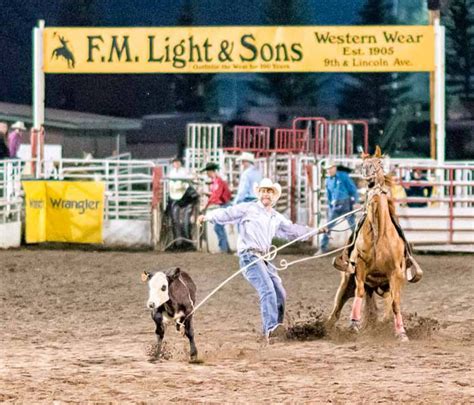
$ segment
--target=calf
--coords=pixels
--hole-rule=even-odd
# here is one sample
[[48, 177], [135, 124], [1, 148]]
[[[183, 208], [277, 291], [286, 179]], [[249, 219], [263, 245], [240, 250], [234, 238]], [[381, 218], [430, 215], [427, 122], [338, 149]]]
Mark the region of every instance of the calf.
[[171, 320], [175, 322], [177, 330], [182, 332], [184, 326], [184, 333], [190, 341], [190, 356], [191, 360], [197, 360], [197, 350], [194, 340], [193, 322], [191, 313], [193, 309], [196, 295], [196, 287], [190, 276], [186, 272], [182, 271], [178, 268], [173, 268], [163, 272], [159, 271], [153, 274], [145, 271], [142, 274], [142, 281], [148, 282], [149, 292], [149, 297], [147, 303], [147, 307], [151, 309], [151, 315], [156, 325], [157, 347], [156, 355], [159, 356], [164, 335], [165, 328], [163, 323]]

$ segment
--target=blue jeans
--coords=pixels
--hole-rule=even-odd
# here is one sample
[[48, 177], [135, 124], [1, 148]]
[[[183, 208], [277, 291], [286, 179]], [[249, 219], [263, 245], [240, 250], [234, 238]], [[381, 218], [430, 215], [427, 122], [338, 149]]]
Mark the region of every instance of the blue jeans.
[[[278, 324], [283, 322], [284, 316], [286, 297], [286, 293], [276, 269], [272, 265], [261, 260], [244, 270], [243, 274], [245, 278], [255, 289], [259, 295], [261, 315], [264, 335], [268, 335], [269, 331]], [[239, 254], [240, 258], [240, 264], [241, 268], [256, 260], [259, 257], [250, 252], [244, 252]]]
[[229, 253], [231, 251], [230, 250], [226, 233], [224, 225], [216, 224], [214, 224], [214, 230], [218, 238], [218, 243], [220, 251], [225, 253]]
[[[344, 214], [353, 210], [353, 202], [349, 199], [339, 201], [336, 205], [330, 205], [329, 209], [328, 222], [329, 222]], [[327, 251], [329, 242], [329, 234], [325, 233], [322, 238], [320, 247], [323, 252]], [[351, 228], [353, 232], [356, 226], [355, 217], [353, 214], [345, 218]], [[337, 224], [332, 224], [328, 226], [329, 230], [333, 228]]]

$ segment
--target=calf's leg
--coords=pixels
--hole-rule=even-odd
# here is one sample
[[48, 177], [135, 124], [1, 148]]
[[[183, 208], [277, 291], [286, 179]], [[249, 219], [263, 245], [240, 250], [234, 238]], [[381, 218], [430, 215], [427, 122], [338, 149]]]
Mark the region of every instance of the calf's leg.
[[155, 332], [157, 340], [157, 347], [155, 357], [157, 358], [159, 357], [164, 336], [164, 331], [165, 331], [163, 323], [163, 316], [161, 312], [155, 311], [152, 314], [152, 319], [154, 320], [156, 327]]
[[190, 345], [190, 356], [191, 360], [197, 360], [198, 353], [194, 340], [194, 336], [193, 323], [192, 316], [185, 320], [185, 334], [188, 339], [189, 339]]

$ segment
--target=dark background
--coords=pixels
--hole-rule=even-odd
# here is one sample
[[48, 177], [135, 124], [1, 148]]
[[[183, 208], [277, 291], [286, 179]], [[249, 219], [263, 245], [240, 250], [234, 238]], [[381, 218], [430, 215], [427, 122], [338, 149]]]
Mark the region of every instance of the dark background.
[[[370, 134], [371, 144], [378, 143], [393, 156], [429, 156], [429, 75], [425, 73], [367, 73], [363, 74], [206, 74], [181, 75], [177, 74], [109, 75], [46, 75], [46, 106], [56, 108], [126, 117], [140, 117], [150, 114], [202, 112], [236, 121], [251, 107], [274, 108], [294, 113], [299, 109], [329, 118], [359, 118], [371, 120]], [[39, 19], [44, 19], [47, 26], [98, 26], [275, 25], [428, 24], [427, 2], [423, 0], [215, 0], [134, 0], [67, 0], [51, 1], [29, 0], [0, 0], [2, 23], [0, 27], [0, 101], [31, 105], [32, 93], [32, 29]], [[474, 100], [474, 0], [442, 1], [442, 22], [447, 28], [447, 159], [474, 158], [473, 122]]]

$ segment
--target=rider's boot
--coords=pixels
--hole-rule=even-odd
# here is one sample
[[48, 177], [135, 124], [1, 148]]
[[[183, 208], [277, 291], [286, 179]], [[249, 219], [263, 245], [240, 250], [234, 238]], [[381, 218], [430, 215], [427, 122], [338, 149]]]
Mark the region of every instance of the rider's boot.
[[344, 249], [342, 255], [338, 256], [334, 258], [332, 263], [335, 268], [340, 271], [349, 273], [350, 274], [354, 273], [354, 266], [350, 265], [348, 249]]
[[405, 253], [406, 273], [406, 277], [408, 282], [413, 283], [420, 281], [423, 275], [423, 272], [421, 268], [414, 258], [412, 248], [410, 244], [407, 240], [401, 227], [400, 226], [396, 217], [392, 217], [392, 221], [395, 226], [396, 227], [400, 237], [402, 238], [405, 244]]

